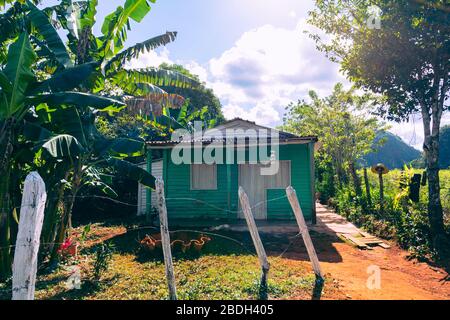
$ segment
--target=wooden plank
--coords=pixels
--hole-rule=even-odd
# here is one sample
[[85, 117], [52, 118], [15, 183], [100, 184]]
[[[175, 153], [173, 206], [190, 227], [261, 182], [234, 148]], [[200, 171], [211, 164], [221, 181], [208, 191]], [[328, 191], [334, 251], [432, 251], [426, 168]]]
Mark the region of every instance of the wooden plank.
[[391, 247], [391, 246], [383, 242], [383, 243], [378, 244], [379, 246], [385, 249], [390, 249]]
[[299, 202], [297, 197], [296, 192], [292, 186], [291, 186], [286, 189], [287, 195], [290, 203], [293, 210], [304, 242], [315, 273], [317, 278], [322, 279], [324, 278], [316, 252], [309, 233]]
[[390, 249], [391, 247], [390, 245], [386, 244], [383, 240], [371, 235], [371, 234], [368, 233], [363, 231], [360, 231], [360, 234], [364, 236], [364, 242], [370, 244], [377, 244], [381, 247], [385, 249]]
[[239, 186], [239, 196], [243, 213], [244, 213], [247, 224], [259, 259], [262, 270], [261, 282], [260, 295], [260, 299], [267, 300], [267, 280], [268, 274], [270, 267], [266, 253], [259, 235], [257, 228], [251, 209], [248, 197], [243, 188]]
[[343, 234], [344, 237], [355, 244], [358, 247], [362, 249], [368, 249], [370, 250], [371, 248], [357, 238], [352, 235], [348, 234]]
[[35, 286], [37, 268], [38, 254], [40, 243], [40, 238], [44, 217], [44, 212], [47, 196], [44, 182], [37, 172], [31, 172], [26, 178], [24, 185], [20, 214], [20, 218], [16, 243], [16, 248], [14, 256], [12, 287], [12, 300], [34, 300]]
[[165, 201], [164, 184], [163, 179], [156, 179], [156, 191], [158, 200], [157, 203], [159, 213], [160, 223], [161, 237], [164, 260], [166, 276], [168, 284], [169, 294], [170, 300], [177, 300], [175, 280], [171, 250], [170, 233], [169, 235], [168, 225], [167, 210]]

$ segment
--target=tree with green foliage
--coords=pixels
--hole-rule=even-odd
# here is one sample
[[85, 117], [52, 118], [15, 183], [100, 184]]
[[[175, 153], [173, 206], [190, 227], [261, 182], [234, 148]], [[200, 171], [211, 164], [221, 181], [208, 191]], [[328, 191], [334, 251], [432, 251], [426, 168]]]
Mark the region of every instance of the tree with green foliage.
[[330, 96], [321, 99], [313, 90], [309, 94], [309, 101], [301, 100], [295, 104], [291, 103], [288, 107], [284, 120], [283, 130], [306, 136], [315, 136], [319, 137], [320, 148], [317, 155], [318, 167], [326, 171], [331, 167], [336, 179], [337, 184], [341, 186], [348, 183], [351, 177], [358, 198], [362, 196], [361, 183], [356, 171], [358, 160], [372, 150], [373, 143], [376, 133], [382, 126], [375, 117], [371, 117], [367, 113], [369, 107], [374, 101], [370, 95], [356, 95], [354, 89], [345, 90], [341, 84], [337, 84]]
[[[0, 150], [2, 157], [0, 164], [1, 185], [0, 192], [0, 278], [5, 279], [10, 272], [12, 251], [10, 246], [14, 239], [10, 224], [13, 213], [11, 190], [18, 190], [21, 182], [15, 179], [20, 171], [38, 170], [50, 180], [45, 181], [49, 189], [55, 191], [56, 203], [47, 203], [48, 218], [54, 217], [53, 213], [63, 201], [62, 219], [59, 223], [61, 237], [65, 236], [75, 198], [80, 187], [86, 184], [92, 184], [108, 190], [95, 168], [109, 165], [121, 174], [142, 182], [150, 187], [154, 187], [154, 178], [143, 169], [123, 159], [128, 157], [143, 154], [144, 141], [127, 139], [107, 139], [96, 130], [96, 118], [103, 112], [113, 114], [126, 106], [134, 112], [156, 115], [161, 114], [168, 119], [165, 109], [182, 107], [183, 97], [166, 93], [158, 85], [187, 87], [197, 85], [196, 81], [179, 73], [155, 68], [146, 70], [129, 70], [124, 68], [126, 62], [142, 53], [173, 41], [177, 33], [167, 33], [127, 48], [123, 46], [131, 19], [139, 23], [151, 8], [147, 0], [128, 0], [113, 13], [105, 18], [100, 37], [93, 36], [96, 14], [97, 0], [81, 1], [62, 0], [60, 4], [40, 10], [36, 5], [42, 1], [0, 1], [0, 6], [7, 9], [0, 15], [1, 47], [0, 62]], [[55, 26], [67, 30], [68, 46], [63, 42]], [[64, 190], [69, 190], [67, 197]]]
[[[192, 114], [205, 108], [206, 112], [203, 117], [203, 118], [214, 122], [214, 124], [218, 125], [225, 121], [222, 111], [222, 107], [220, 101], [214, 93], [212, 89], [208, 88], [207, 89], [204, 84], [197, 87], [184, 88], [170, 87], [163, 86], [162, 88], [167, 92], [180, 95], [188, 100], [188, 114]], [[164, 63], [159, 68], [178, 72], [188, 77], [196, 80], [200, 83], [201, 82], [198, 76], [193, 74], [183, 66], [175, 64], [171, 65]], [[198, 117], [194, 120], [200, 120]]]
[[407, 120], [410, 115], [418, 113], [422, 116], [424, 127], [424, 150], [427, 168], [429, 201], [428, 206], [428, 214], [436, 249], [445, 252], [447, 240], [444, 229], [442, 205], [440, 195], [439, 168], [440, 127], [443, 113], [449, 111], [450, 65], [450, 8], [446, 0], [419, 1], [415, 0], [372, 0], [368, 1], [352, 0], [316, 0], [316, 7], [310, 14], [309, 22], [326, 33], [326, 37], [315, 33], [311, 35], [317, 42], [319, 49], [325, 52], [330, 59], [340, 63], [343, 70], [349, 79], [359, 87], [381, 95], [385, 101], [378, 107], [379, 114], [389, 119], [398, 121]]

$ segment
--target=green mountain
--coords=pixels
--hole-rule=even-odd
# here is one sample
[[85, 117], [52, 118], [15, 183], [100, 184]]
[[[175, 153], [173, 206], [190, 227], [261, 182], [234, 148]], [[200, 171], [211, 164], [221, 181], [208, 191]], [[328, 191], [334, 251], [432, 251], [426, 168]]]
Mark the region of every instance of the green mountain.
[[374, 145], [378, 145], [380, 140], [385, 140], [383, 145], [376, 147], [376, 151], [368, 154], [364, 158], [365, 166], [372, 166], [378, 163], [384, 163], [389, 169], [402, 168], [406, 164], [421, 157], [421, 152], [405, 143], [401, 138], [389, 132], [382, 131], [375, 137]]
[[448, 125], [441, 128], [440, 143], [440, 166], [443, 170], [444, 169], [450, 168], [450, 125]]

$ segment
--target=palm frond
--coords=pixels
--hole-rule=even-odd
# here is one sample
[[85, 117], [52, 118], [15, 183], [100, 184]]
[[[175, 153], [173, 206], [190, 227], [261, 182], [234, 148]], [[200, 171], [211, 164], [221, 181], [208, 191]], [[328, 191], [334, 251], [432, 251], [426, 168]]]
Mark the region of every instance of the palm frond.
[[157, 87], [160, 86], [186, 88], [191, 88], [199, 86], [199, 83], [194, 79], [175, 71], [156, 68], [149, 68], [145, 69], [130, 70], [122, 69], [111, 76], [113, 83], [130, 95], [136, 95], [140, 96], [152, 93], [165, 93], [165, 91]]
[[53, 52], [56, 58], [60, 64], [66, 67], [70, 67], [73, 65], [66, 47], [55, 29], [52, 24], [48, 16], [42, 11], [37, 8], [31, 1], [27, 1], [27, 5], [30, 10], [28, 17], [32, 24], [39, 32], [42, 39], [46, 43], [48, 48]]
[[153, 50], [159, 47], [164, 46], [176, 39], [177, 32], [170, 32], [166, 32], [166, 33], [136, 44], [135, 45], [124, 50], [115, 56], [106, 64], [105, 68], [106, 72], [116, 70], [119, 68], [122, 68], [125, 63], [130, 60], [139, 58], [139, 54]]
[[[140, 22], [150, 10], [149, 0], [127, 0], [124, 7], [119, 6], [116, 10], [105, 18], [102, 28], [102, 32], [104, 36], [102, 50], [105, 50], [107, 59], [115, 55], [122, 49], [127, 37], [127, 30], [130, 30], [130, 19]], [[154, 0], [150, 1], [154, 3]]]
[[147, 115], [161, 116], [165, 108], [173, 109], [177, 109], [182, 107], [184, 102], [184, 98], [178, 95], [174, 94], [169, 94], [150, 94], [144, 97], [130, 98], [126, 100], [127, 109], [128, 113], [135, 115]]

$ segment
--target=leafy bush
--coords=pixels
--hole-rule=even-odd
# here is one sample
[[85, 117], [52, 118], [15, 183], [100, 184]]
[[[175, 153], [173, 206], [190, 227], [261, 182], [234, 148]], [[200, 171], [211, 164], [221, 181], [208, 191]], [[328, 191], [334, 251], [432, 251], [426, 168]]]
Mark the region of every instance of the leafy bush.
[[114, 252], [114, 246], [110, 243], [102, 243], [97, 249], [95, 255], [95, 260], [93, 266], [93, 272], [94, 280], [99, 281], [104, 272], [105, 273], [108, 269]]
[[[385, 187], [384, 192], [384, 213], [380, 215], [378, 177], [374, 174], [369, 175], [371, 191], [372, 207], [364, 211], [358, 204], [353, 188], [349, 186], [344, 186], [337, 190], [335, 197], [327, 200], [336, 210], [336, 211], [358, 226], [373, 234], [385, 239], [395, 239], [401, 247], [409, 251], [411, 257], [419, 259], [432, 259], [437, 258], [436, 253], [432, 248], [431, 236], [427, 213], [427, 188], [422, 186], [420, 194], [420, 201], [416, 204], [409, 199], [409, 187], [407, 182], [413, 174], [422, 173], [422, 171], [405, 168], [403, 171], [395, 170], [384, 176]], [[450, 232], [450, 219], [449, 215], [450, 205], [449, 189], [450, 185], [450, 171], [441, 171], [442, 199], [447, 228]], [[367, 202], [365, 192], [362, 200]]]

